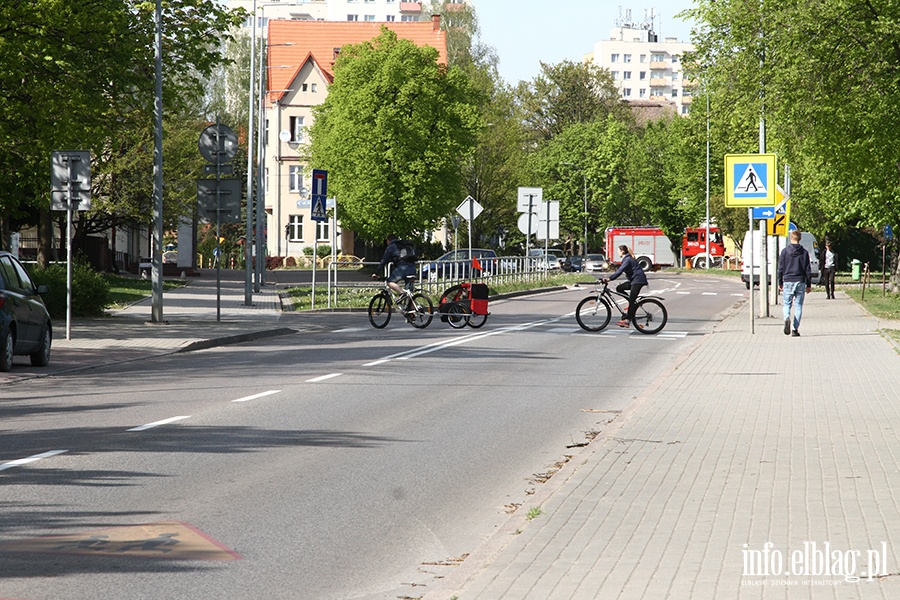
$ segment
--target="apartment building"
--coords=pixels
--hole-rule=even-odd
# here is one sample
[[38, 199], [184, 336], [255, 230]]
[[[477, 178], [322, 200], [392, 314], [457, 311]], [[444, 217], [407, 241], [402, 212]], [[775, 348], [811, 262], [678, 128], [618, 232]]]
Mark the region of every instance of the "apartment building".
[[[405, 2], [398, 0], [255, 0], [228, 0], [227, 4], [229, 8], [244, 8], [247, 12], [252, 14], [255, 4], [257, 11], [256, 20], [264, 35], [270, 19], [315, 21], [384, 22], [419, 22], [423, 14], [423, 2]], [[253, 24], [253, 18], [251, 15], [243, 25], [248, 28]]]
[[[332, 241], [332, 221], [320, 222], [311, 220], [310, 197], [310, 171], [306, 159], [309, 140], [307, 132], [313, 121], [312, 108], [323, 103], [333, 78], [334, 63], [340, 48], [346, 44], [357, 44], [377, 37], [383, 24], [400, 36], [421, 46], [428, 45], [439, 50], [439, 62], [447, 62], [446, 33], [440, 29], [440, 15], [434, 15], [429, 22], [397, 22], [270, 20], [268, 24], [268, 68], [264, 138], [264, 204], [267, 217], [267, 252], [272, 256], [302, 256], [304, 247]], [[347, 254], [352, 254], [355, 239], [351, 231], [342, 231], [337, 238], [337, 249]], [[338, 198], [337, 215], [340, 219], [340, 203]]]
[[616, 26], [610, 30], [609, 38], [595, 43], [593, 53], [585, 58], [610, 71], [623, 99], [627, 101], [663, 100], [674, 104], [677, 114], [689, 115], [694, 82], [685, 78], [681, 60], [684, 53], [693, 50], [693, 45], [687, 42], [681, 42], [671, 36], [661, 40], [654, 30], [652, 13], [643, 23], [632, 22], [630, 9], [624, 17], [616, 20]]

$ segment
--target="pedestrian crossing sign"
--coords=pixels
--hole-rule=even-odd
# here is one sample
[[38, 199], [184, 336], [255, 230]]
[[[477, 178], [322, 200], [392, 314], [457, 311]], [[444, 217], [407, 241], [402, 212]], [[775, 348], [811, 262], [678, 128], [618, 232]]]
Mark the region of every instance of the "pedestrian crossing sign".
[[775, 206], [777, 202], [775, 179], [777, 174], [776, 169], [776, 154], [748, 154], [746, 155], [725, 155], [725, 190], [726, 194], [725, 203], [727, 207], [756, 207]]

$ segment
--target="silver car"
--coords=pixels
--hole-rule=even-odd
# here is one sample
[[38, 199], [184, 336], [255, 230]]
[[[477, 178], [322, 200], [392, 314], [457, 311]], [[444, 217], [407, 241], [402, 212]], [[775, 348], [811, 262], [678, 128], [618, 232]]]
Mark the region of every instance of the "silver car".
[[588, 272], [592, 272], [605, 271], [609, 270], [609, 263], [605, 256], [601, 253], [594, 254], [588, 254], [586, 255], [583, 267], [583, 271]]

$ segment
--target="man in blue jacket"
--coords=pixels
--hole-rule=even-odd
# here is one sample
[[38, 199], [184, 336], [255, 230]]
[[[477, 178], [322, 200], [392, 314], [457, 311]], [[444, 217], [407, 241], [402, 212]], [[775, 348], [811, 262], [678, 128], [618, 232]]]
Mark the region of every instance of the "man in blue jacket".
[[[811, 292], [811, 265], [809, 253], [800, 243], [802, 233], [798, 230], [790, 231], [790, 243], [781, 251], [777, 273], [779, 289], [783, 295], [784, 334], [799, 337], [799, 329], [802, 313], [802, 308], [806, 293]], [[794, 305], [793, 330], [791, 330], [791, 309]]]

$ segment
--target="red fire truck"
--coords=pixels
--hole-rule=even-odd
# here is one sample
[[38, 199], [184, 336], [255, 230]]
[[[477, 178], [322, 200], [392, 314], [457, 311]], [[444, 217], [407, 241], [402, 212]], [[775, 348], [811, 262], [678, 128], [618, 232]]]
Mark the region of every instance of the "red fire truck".
[[[606, 230], [606, 248], [610, 261], [617, 264], [620, 262], [616, 248], [620, 245], [628, 246], [643, 269], [653, 270], [661, 266], [675, 266], [678, 261], [670, 239], [660, 228], [649, 226], [639, 226], [635, 227], [611, 227]], [[691, 259], [694, 267], [705, 268], [707, 259], [714, 261], [719, 260], [724, 256], [724, 246], [721, 233], [717, 227], [709, 226], [709, 257], [707, 258], [706, 227], [687, 228], [682, 238], [682, 246], [681, 251], [683, 259]]]

